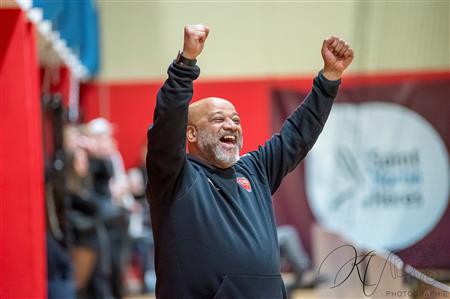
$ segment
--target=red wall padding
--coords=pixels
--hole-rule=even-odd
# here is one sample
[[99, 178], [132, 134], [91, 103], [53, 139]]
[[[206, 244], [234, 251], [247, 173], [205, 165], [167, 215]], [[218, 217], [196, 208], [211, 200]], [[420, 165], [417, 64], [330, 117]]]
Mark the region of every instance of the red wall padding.
[[[119, 144], [119, 148], [124, 158], [126, 167], [131, 167], [139, 165], [139, 155], [142, 145], [146, 143], [146, 133], [148, 126], [152, 123], [154, 106], [157, 92], [163, 81], [158, 82], [126, 83], [114, 83], [110, 84], [100, 83], [92, 83], [83, 85], [80, 94], [80, 102], [85, 121], [101, 116], [107, 118], [116, 125], [116, 134]], [[270, 79], [205, 81], [200, 78], [194, 84], [194, 101], [202, 98], [214, 96], [230, 100], [235, 106], [241, 117], [244, 134], [244, 145], [243, 152], [254, 150], [271, 135], [270, 91], [274, 86], [288, 87], [295, 86], [303, 91], [310, 88], [313, 76], [307, 79], [300, 79], [296, 78], [280, 80]]]
[[42, 150], [41, 116], [38, 80], [39, 76], [35, 43], [35, 33], [32, 26], [26, 19], [23, 13], [17, 9], [0, 9], [0, 144], [0, 298], [46, 298], [46, 292], [44, 201], [44, 182]]
[[[139, 82], [127, 83], [123, 82], [109, 83], [91, 83], [82, 85], [80, 93], [80, 104], [86, 121], [99, 116], [105, 117], [116, 124], [116, 136], [118, 140], [120, 150], [124, 158], [126, 167], [138, 166], [140, 162], [140, 149], [146, 141], [146, 131], [153, 118], [153, 112], [157, 91], [163, 82]], [[206, 97], [215, 96], [230, 100], [235, 106], [241, 116], [244, 133], [244, 152], [256, 149], [261, 144], [272, 134], [270, 92], [274, 88], [282, 88], [305, 92], [309, 91], [312, 85], [312, 80], [315, 74], [307, 76], [237, 80], [203, 80], [201, 76], [194, 84], [194, 101]], [[344, 78], [341, 88], [406, 81], [419, 78], [425, 82], [448, 77], [450, 73], [445, 71], [441, 72], [373, 74], [348, 75]]]

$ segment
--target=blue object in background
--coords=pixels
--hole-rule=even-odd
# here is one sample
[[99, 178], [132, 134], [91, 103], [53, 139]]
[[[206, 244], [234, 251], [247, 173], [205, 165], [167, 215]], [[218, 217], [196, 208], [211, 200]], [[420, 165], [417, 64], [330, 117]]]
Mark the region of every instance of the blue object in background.
[[89, 76], [93, 76], [97, 74], [99, 69], [99, 43], [98, 18], [96, 5], [94, 0], [86, 0], [70, 1], [66, 0], [56, 1], [34, 0], [32, 6], [43, 9], [43, 18], [51, 22], [53, 30], [58, 31], [62, 39], [65, 40], [67, 45], [79, 59], [89, 72]]

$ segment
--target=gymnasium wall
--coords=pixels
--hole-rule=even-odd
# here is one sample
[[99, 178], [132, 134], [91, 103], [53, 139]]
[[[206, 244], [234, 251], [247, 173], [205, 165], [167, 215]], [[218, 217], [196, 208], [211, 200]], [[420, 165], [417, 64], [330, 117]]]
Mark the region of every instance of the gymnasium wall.
[[203, 71], [202, 78], [231, 78], [298, 75], [315, 73], [321, 66], [320, 47], [322, 40], [332, 34], [342, 37], [355, 49], [356, 58], [351, 68], [351, 72], [381, 72], [405, 70], [421, 70], [449, 69], [449, 1], [396, 2], [382, 1], [354, 1], [278, 2], [274, 1], [240, 2], [211, 1], [198, 3], [126, 2], [99, 1], [100, 21], [102, 28], [102, 70], [100, 74], [100, 81], [132, 81], [138, 79], [145, 80], [163, 77], [168, 63], [182, 46], [184, 24], [203, 23], [210, 26], [211, 33], [199, 62]]
[[307, 3], [245, 2], [171, 3], [149, 2], [110, 2], [98, 1], [101, 29], [102, 68], [97, 80], [82, 87], [81, 99], [86, 121], [99, 115], [108, 118], [117, 124], [119, 145], [128, 167], [139, 163], [139, 149], [145, 141], [145, 131], [152, 121], [152, 113], [156, 92], [166, 75], [167, 67], [182, 46], [184, 24], [201, 22], [210, 26], [211, 32], [198, 63], [202, 72], [196, 83], [194, 98], [206, 96], [220, 96], [233, 101], [242, 114], [246, 137], [244, 151], [254, 149], [270, 135], [270, 108], [268, 91], [274, 83], [298, 85], [302, 89], [307, 89], [313, 77], [321, 67], [320, 47], [323, 39], [333, 34], [341, 37], [354, 47], [356, 57], [347, 75], [356, 78], [397, 74], [448, 72], [450, 67], [449, 48], [449, 2], [398, 3], [378, 2], [329, 2]]

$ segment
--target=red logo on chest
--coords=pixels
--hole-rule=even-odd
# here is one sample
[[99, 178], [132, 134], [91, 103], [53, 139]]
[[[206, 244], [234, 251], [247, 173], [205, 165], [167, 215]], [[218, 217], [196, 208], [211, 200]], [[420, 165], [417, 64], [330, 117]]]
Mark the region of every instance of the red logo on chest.
[[252, 192], [251, 184], [250, 183], [248, 179], [244, 177], [239, 177], [236, 179], [238, 184], [239, 184], [248, 192]]

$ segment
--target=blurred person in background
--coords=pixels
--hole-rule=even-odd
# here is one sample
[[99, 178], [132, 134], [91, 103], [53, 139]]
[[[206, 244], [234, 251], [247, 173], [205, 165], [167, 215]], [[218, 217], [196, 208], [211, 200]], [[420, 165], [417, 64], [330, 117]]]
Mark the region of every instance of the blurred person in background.
[[132, 192], [131, 194], [127, 173], [124, 166], [123, 158], [118, 149], [118, 144], [116, 139], [111, 138], [111, 153], [110, 157], [112, 162], [113, 170], [113, 175], [110, 181], [110, 186], [113, 202], [117, 205], [122, 207], [128, 210], [131, 210], [134, 203]]
[[67, 215], [73, 231], [74, 241], [74, 245], [71, 251], [71, 256], [74, 263], [75, 277], [75, 283], [77, 290], [83, 289], [90, 278], [96, 262], [98, 249], [95, 230], [97, 225], [96, 220], [97, 206], [92, 199], [92, 184], [89, 174], [89, 163], [87, 153], [84, 149], [79, 146], [80, 133], [77, 127], [72, 125], [67, 125], [64, 130], [64, 139], [65, 161], [64, 165], [68, 206], [69, 210]]
[[111, 261], [109, 252], [108, 237], [104, 224], [99, 215], [100, 207], [90, 172], [90, 167], [87, 149], [93, 148], [92, 140], [83, 135], [78, 127], [74, 125], [65, 125], [63, 138], [65, 155], [65, 176], [68, 208], [67, 219], [70, 224], [73, 240], [71, 251], [71, 258], [74, 264], [75, 282], [78, 298], [112, 298], [112, 286], [110, 282], [110, 269]]
[[118, 174], [120, 179], [113, 181], [118, 168], [114, 164], [120, 154], [118, 153], [113, 135], [113, 126], [109, 121], [103, 118], [96, 118], [87, 123], [84, 127], [85, 134], [89, 139], [88, 146], [90, 171], [92, 178], [96, 201], [99, 205], [99, 217], [106, 228], [109, 243], [110, 267], [110, 280], [113, 298], [122, 298], [124, 291], [124, 279], [123, 275], [127, 258], [129, 242], [128, 228], [129, 222], [129, 211], [124, 206], [122, 198], [123, 194], [127, 194], [127, 182], [123, 185], [116, 185], [124, 179]]
[[308, 288], [313, 287], [320, 281], [320, 277], [317, 277], [315, 271], [311, 269], [311, 261], [303, 246], [296, 229], [291, 225], [282, 225], [277, 227], [277, 238], [280, 251], [280, 257], [286, 261], [293, 271], [294, 279], [290, 284], [286, 284], [286, 287], [289, 298], [291, 293], [291, 292], [298, 288]]
[[153, 252], [153, 239], [151, 227], [149, 207], [145, 193], [145, 187], [146, 181], [140, 168], [133, 168], [128, 171], [128, 177], [130, 189], [133, 195], [135, 200], [132, 212], [130, 218], [130, 234], [132, 238], [132, 264], [137, 266], [139, 269], [139, 278], [142, 285], [140, 292], [145, 293], [154, 293], [156, 280], [153, 261], [154, 257]]
[[[285, 122], [279, 134], [275, 135], [257, 150], [240, 157], [242, 146], [242, 130], [239, 115], [230, 101], [218, 98], [207, 98], [189, 105], [193, 94], [193, 82], [201, 74], [195, 60], [202, 51], [210, 29], [203, 25], [189, 25], [185, 28], [183, 50], [169, 67], [168, 78], [158, 92], [153, 125], [148, 132], [148, 153], [147, 157], [148, 191], [153, 227], [157, 279], [156, 296], [160, 299], [166, 298], [219, 299], [231, 298], [235, 299], [264, 298], [276, 299], [287, 298], [280, 272], [279, 250], [271, 196], [277, 189], [283, 178], [298, 165], [315, 143], [326, 121], [339, 88], [341, 76], [353, 60], [353, 50], [343, 41], [333, 36], [323, 41], [321, 52], [324, 64], [323, 68], [314, 80], [312, 90], [303, 102]], [[186, 156], [186, 142], [190, 152]]]
[[129, 169], [128, 175], [130, 190], [135, 200], [135, 204], [130, 222], [130, 234], [133, 238], [133, 244], [132, 248], [133, 254], [132, 261], [140, 267], [140, 279], [143, 286], [141, 292], [146, 293], [155, 293], [156, 277], [154, 265], [154, 247], [149, 206], [145, 190], [147, 182], [146, 164], [147, 144], [142, 144], [140, 151], [140, 167]]
[[[63, 128], [56, 125], [49, 136], [50, 140], [48, 144], [52, 151], [50, 159], [46, 161], [45, 185], [46, 209], [47, 231], [46, 241], [47, 257], [47, 286], [48, 298], [75, 298], [77, 289], [79, 288], [78, 282], [77, 268], [71, 258], [70, 254], [73, 247], [74, 226], [70, 219], [69, 215], [72, 210], [72, 201], [69, 190], [71, 186], [68, 182], [68, 165], [74, 165], [73, 160], [74, 153], [78, 150], [78, 142], [79, 132], [76, 126], [68, 125]], [[60, 109], [52, 110], [51, 125], [62, 124], [63, 120], [62, 114]], [[59, 98], [55, 97], [54, 100], [58, 102]], [[83, 167], [80, 167], [81, 172]]]

